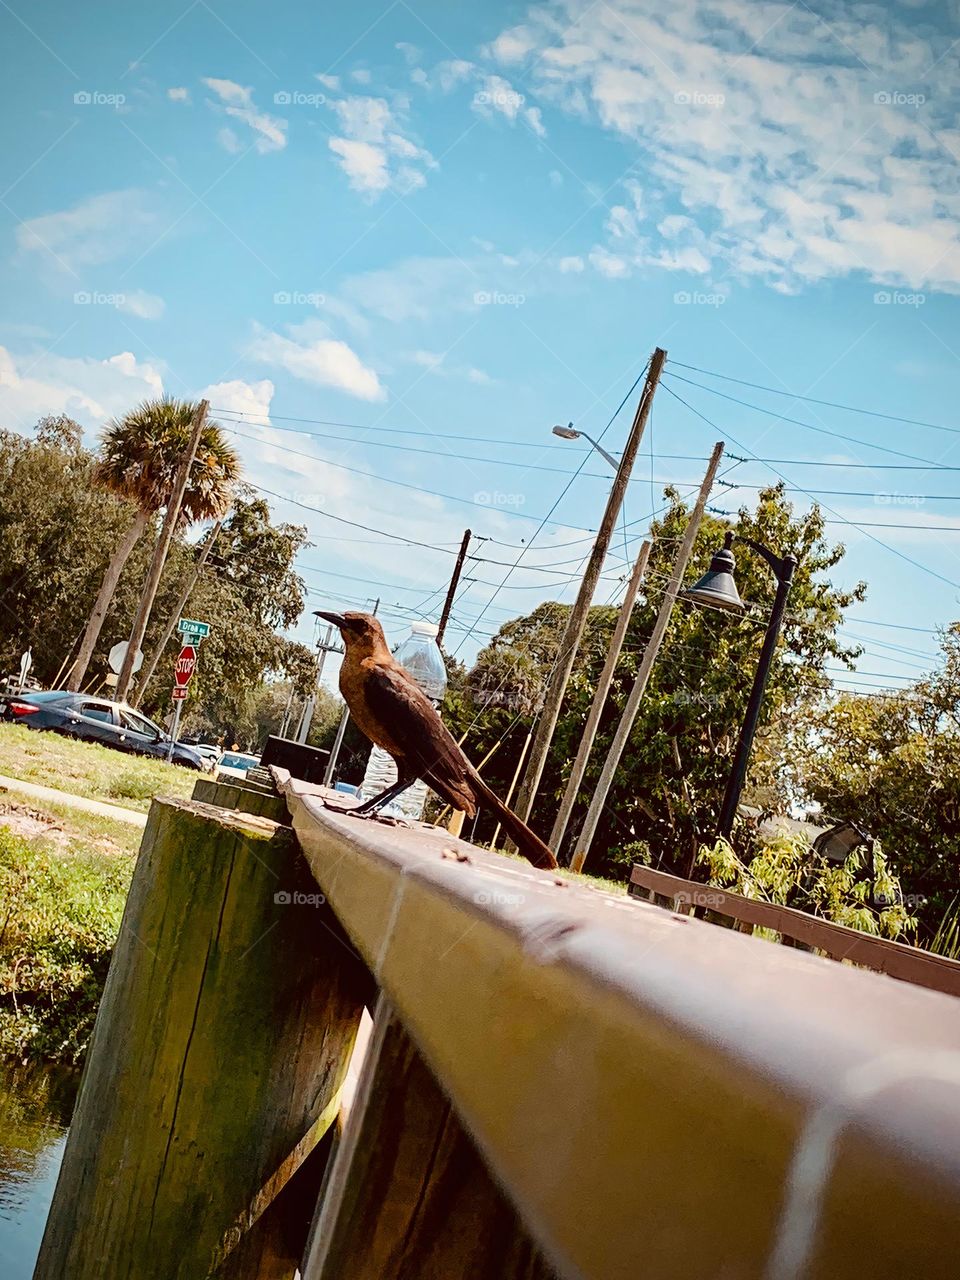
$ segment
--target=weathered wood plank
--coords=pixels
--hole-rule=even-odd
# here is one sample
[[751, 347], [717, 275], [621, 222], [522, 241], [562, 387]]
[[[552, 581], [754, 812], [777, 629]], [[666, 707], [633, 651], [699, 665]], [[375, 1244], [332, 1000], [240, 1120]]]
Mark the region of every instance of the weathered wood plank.
[[[575, 885], [437, 833], [348, 818], [323, 807], [321, 796], [287, 783], [294, 825], [315, 875], [495, 1176], [563, 1280], [719, 1280], [799, 1280], [798, 1250], [817, 1250], [817, 1280], [863, 1280], [854, 1243], [869, 1235], [884, 1259], [869, 1271], [872, 1280], [947, 1276], [960, 1253], [960, 1005], [950, 997]], [[842, 1135], [855, 1124], [865, 1132], [864, 1154], [883, 1193], [879, 1200], [847, 1198], [831, 1178], [834, 1149], [842, 1161]], [[910, 1214], [921, 1169], [927, 1206], [922, 1219]], [[817, 1231], [841, 1220], [846, 1248]]]
[[192, 798], [200, 802], [238, 811], [259, 815], [281, 824], [289, 824], [288, 812], [284, 800], [274, 792], [241, 784], [235, 784], [206, 778], [197, 780], [193, 789]]
[[358, 1027], [367, 974], [347, 945], [326, 927], [326, 908], [316, 905], [317, 890], [291, 831], [262, 819], [185, 801], [158, 801], [151, 811], [90, 1048], [79, 1099], [35, 1275], [40, 1280], [199, 1280], [211, 1274], [307, 1157], [337, 1114], [341, 1087]]
[[718, 887], [690, 881], [641, 865], [634, 865], [631, 875], [631, 883], [651, 892], [684, 911], [699, 906], [752, 928], [758, 926], [778, 932], [798, 949], [816, 948], [836, 960], [845, 960], [927, 988], [960, 997], [960, 962], [902, 943], [864, 933], [783, 905], [751, 899]]
[[304, 1280], [454, 1280], [547, 1280], [555, 1274], [544, 1261], [507, 1200], [492, 1179], [434, 1077], [388, 1007], [380, 1005], [359, 1091], [330, 1178], [304, 1269]]

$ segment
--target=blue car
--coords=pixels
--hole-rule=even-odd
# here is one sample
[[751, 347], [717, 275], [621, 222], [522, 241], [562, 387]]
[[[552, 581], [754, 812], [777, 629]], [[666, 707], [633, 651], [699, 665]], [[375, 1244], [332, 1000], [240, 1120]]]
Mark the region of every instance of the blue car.
[[[166, 759], [170, 739], [159, 726], [128, 705], [69, 691], [29, 691], [18, 694], [0, 694], [0, 720], [22, 724], [30, 728], [49, 730], [130, 753]], [[172, 762], [200, 772], [208, 767], [195, 749], [177, 741], [173, 746]]]

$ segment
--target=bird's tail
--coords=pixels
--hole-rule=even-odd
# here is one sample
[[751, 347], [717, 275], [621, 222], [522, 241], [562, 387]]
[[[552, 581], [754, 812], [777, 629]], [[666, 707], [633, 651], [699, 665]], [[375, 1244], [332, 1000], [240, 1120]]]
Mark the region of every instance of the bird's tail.
[[470, 782], [477, 795], [498, 817], [502, 826], [514, 842], [519, 850], [534, 866], [546, 869], [557, 869], [558, 863], [552, 851], [487, 785], [475, 771], [471, 770]]

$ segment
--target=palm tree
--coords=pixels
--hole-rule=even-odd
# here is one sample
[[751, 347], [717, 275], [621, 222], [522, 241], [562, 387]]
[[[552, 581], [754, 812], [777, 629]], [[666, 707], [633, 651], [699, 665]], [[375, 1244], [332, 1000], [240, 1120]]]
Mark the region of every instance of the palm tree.
[[[164, 398], [144, 402], [131, 412], [107, 424], [101, 439], [100, 455], [94, 477], [96, 485], [132, 506], [132, 519], [110, 558], [67, 683], [70, 689], [79, 689], [86, 673], [123, 568], [146, 527], [171, 498], [177, 472], [189, 443], [196, 405], [190, 402]], [[235, 450], [227, 443], [218, 424], [209, 420], [204, 426], [181, 509], [181, 526], [223, 516], [230, 504], [233, 485], [240, 474], [240, 462]]]

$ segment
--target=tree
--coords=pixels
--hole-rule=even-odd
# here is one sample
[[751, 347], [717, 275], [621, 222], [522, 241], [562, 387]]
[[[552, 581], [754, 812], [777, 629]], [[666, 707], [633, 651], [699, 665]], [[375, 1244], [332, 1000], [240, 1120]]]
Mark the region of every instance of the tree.
[[[736, 549], [741, 596], [752, 605], [743, 619], [678, 602], [595, 839], [592, 866], [614, 875], [628, 845], [646, 848], [665, 869], [680, 871], [690, 864], [702, 843], [711, 841], [776, 584], [764, 563], [749, 551]], [[797, 518], [779, 486], [761, 491], [755, 511], [741, 509], [733, 528], [799, 560], [779, 653], [771, 675], [746, 800], [762, 798], [769, 807], [783, 808], [795, 795], [797, 782], [791, 752], [769, 750], [772, 743], [790, 742], [797, 710], [820, 698], [829, 681], [823, 670], [828, 659], [850, 662], [858, 651], [843, 644], [836, 632], [846, 607], [865, 593], [862, 583], [847, 592], [832, 586], [828, 575], [843, 557], [843, 547], [826, 545], [823, 520], [817, 508]], [[545, 677], [554, 658], [564, 606], [552, 604], [506, 626], [478, 659], [468, 687], [481, 690], [487, 703], [480, 725], [489, 738], [488, 707], [517, 693], [518, 724], [513, 731], [514, 747], [500, 751], [485, 771], [493, 785], [507, 786], [531, 715], [523, 708], [531, 687]], [[689, 512], [675, 491], [667, 490], [672, 505], [653, 530], [656, 537], [642, 594], [634, 613], [570, 829], [576, 834], [653, 625], [678, 539], [682, 536]], [[559, 797], [576, 751], [614, 622], [615, 610], [599, 606], [591, 610], [585, 650], [573, 672], [548, 763], [533, 826], [545, 835], [552, 819], [549, 795]], [[729, 523], [708, 515], [701, 526], [686, 579], [692, 582], [705, 571]], [[512, 645], [519, 650], [514, 665], [504, 651]]]
[[810, 714], [800, 746], [798, 769], [806, 795], [819, 804], [830, 821], [852, 821], [883, 843], [889, 862], [901, 880], [910, 908], [919, 916], [922, 936], [929, 937], [956, 899], [960, 879], [960, 623], [954, 623], [942, 636], [942, 662], [933, 673], [900, 692], [867, 696], [844, 693]]
[[[307, 647], [277, 634], [277, 628], [288, 628], [297, 622], [304, 608], [306, 587], [293, 562], [306, 543], [306, 528], [292, 524], [272, 524], [267, 502], [240, 494], [236, 497], [191, 600], [191, 612], [211, 624], [211, 636], [202, 643], [196, 674], [191, 684], [190, 706], [203, 708], [186, 719], [189, 729], [254, 745], [259, 719], [258, 702], [262, 685], [282, 677], [292, 678], [298, 689], [308, 690], [316, 672], [316, 657]], [[156, 614], [164, 619], [179, 596], [180, 586], [202, 548], [202, 543], [195, 547], [178, 546], [162, 579]], [[168, 705], [168, 692], [158, 677], [146, 692], [145, 706], [156, 712]], [[177, 640], [169, 641], [158, 669], [172, 671], [176, 654]], [[163, 623], [156, 623], [151, 639], [157, 638]]]
[[31, 644], [37, 677], [48, 684], [56, 680], [67, 652], [77, 640], [102, 568], [102, 545], [117, 541], [128, 518], [122, 503], [93, 489], [94, 458], [69, 430], [60, 432], [49, 419], [41, 423], [35, 439], [0, 431], [0, 662], [6, 672], [17, 667], [20, 653]]
[[[99, 488], [128, 504], [129, 520], [108, 561], [67, 685], [78, 690], [85, 676], [124, 565], [149, 523], [169, 501], [190, 433], [196, 406], [183, 400], [159, 399], [142, 403], [136, 410], [108, 424], [102, 436], [99, 461], [92, 479]], [[183, 527], [202, 520], [217, 519], [225, 513], [240, 467], [238, 457], [215, 422], [206, 423], [190, 475], [182, 509]]]

